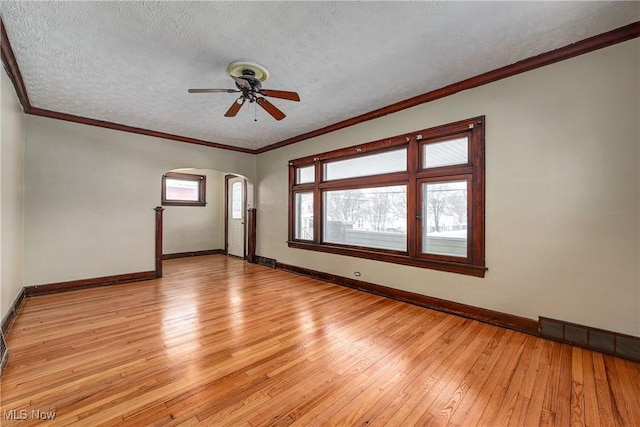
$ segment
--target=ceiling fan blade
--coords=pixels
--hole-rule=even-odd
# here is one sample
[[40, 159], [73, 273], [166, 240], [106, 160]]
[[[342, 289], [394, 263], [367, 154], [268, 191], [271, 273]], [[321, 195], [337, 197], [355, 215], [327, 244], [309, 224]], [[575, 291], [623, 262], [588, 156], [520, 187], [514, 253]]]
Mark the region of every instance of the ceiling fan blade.
[[262, 89], [260, 92], [262, 95], [294, 101], [300, 101], [299, 95], [295, 92], [276, 90], [272, 90]]
[[231, 89], [188, 89], [188, 93], [233, 93], [240, 92], [239, 90]]
[[267, 99], [259, 97], [261, 98], [257, 98], [256, 102], [266, 111], [271, 115], [278, 121], [283, 119], [287, 116], [284, 113], [272, 104], [267, 100]]
[[224, 115], [226, 117], [232, 117], [236, 116], [236, 115], [244, 104], [245, 102], [243, 98], [242, 103], [237, 103], [239, 102], [235, 101]]
[[243, 89], [252, 89], [251, 84], [246, 80], [242, 78], [234, 76], [230, 76], [233, 78], [237, 85]]

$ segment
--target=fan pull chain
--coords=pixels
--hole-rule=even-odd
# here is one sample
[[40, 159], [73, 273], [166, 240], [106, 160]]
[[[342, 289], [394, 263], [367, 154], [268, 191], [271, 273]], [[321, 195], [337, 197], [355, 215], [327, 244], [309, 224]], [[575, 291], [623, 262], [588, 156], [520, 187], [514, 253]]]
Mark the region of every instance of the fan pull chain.
[[258, 102], [254, 103], [254, 121], [257, 122], [257, 103]]

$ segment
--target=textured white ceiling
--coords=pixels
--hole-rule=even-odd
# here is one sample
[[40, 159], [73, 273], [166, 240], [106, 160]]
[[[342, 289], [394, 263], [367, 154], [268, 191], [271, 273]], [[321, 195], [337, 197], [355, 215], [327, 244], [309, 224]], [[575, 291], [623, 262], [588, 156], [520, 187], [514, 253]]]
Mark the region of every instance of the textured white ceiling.
[[[638, 21], [640, 17], [640, 2], [30, 2], [2, 0], [2, 16], [32, 106], [60, 112], [239, 147], [255, 149], [332, 124], [571, 43]], [[245, 106], [234, 119], [222, 116], [237, 96], [233, 94], [187, 94], [187, 88], [235, 88], [226, 71], [227, 65], [234, 60], [256, 61], [272, 73], [264, 88], [299, 92], [301, 103], [270, 98], [288, 117], [278, 123], [259, 108], [255, 123], [253, 106]]]

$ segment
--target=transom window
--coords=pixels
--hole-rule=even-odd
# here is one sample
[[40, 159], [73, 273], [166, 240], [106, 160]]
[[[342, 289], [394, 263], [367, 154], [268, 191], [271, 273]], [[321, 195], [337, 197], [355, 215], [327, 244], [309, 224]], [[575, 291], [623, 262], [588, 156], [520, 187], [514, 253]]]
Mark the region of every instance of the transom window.
[[323, 167], [324, 173], [324, 180], [329, 181], [337, 180], [347, 178], [378, 175], [387, 173], [405, 171], [407, 166], [407, 151], [405, 147], [400, 149], [374, 154], [364, 155], [341, 160], [332, 161], [324, 163]]
[[193, 174], [166, 172], [162, 178], [162, 205], [169, 206], [205, 206], [206, 202], [205, 198], [206, 192], [206, 176]]
[[484, 214], [485, 192], [484, 149], [484, 116], [459, 122], [290, 161], [289, 247], [320, 251], [459, 273], [483, 277], [486, 270], [484, 255]]

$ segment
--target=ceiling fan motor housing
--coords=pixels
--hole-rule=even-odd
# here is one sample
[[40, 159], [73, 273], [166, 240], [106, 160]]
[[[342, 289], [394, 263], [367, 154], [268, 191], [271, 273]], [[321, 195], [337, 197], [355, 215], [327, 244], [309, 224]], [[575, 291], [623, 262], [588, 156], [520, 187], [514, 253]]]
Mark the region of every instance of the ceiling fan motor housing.
[[236, 82], [236, 86], [245, 93], [246, 92], [259, 92], [262, 88], [262, 84], [260, 80], [255, 77], [255, 71], [248, 69], [242, 69], [242, 76], [238, 77], [248, 82], [251, 87], [251, 91], [243, 87]]

